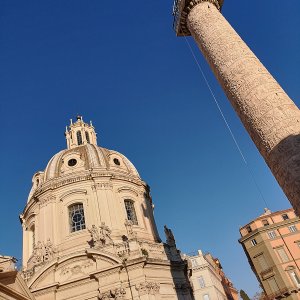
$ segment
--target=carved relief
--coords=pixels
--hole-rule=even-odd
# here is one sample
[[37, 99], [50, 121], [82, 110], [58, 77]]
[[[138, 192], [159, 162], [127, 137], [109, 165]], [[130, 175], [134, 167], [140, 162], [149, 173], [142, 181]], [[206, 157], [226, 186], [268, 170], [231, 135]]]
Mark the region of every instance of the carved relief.
[[55, 201], [56, 197], [52, 195], [49, 196], [44, 198], [39, 199], [40, 205], [41, 207], [46, 206], [51, 202]]
[[103, 221], [99, 227], [97, 227], [94, 225], [92, 225], [91, 229], [87, 230], [90, 232], [92, 240], [88, 243], [92, 246], [90, 247], [101, 248], [112, 243], [111, 235], [111, 231], [109, 227], [105, 225], [105, 221], [104, 223]]
[[95, 190], [111, 190], [113, 189], [113, 185], [110, 183], [106, 182], [102, 182], [100, 183], [96, 183], [92, 185], [92, 189]]
[[38, 242], [34, 247], [32, 256], [30, 259], [31, 262], [35, 265], [37, 265], [45, 263], [48, 261], [52, 260], [52, 259], [57, 251], [53, 246], [53, 245], [49, 238], [46, 243], [45, 243], [38, 241]]
[[127, 232], [129, 240], [130, 239], [135, 239], [137, 235], [133, 230], [133, 222], [130, 220], [126, 219], [125, 221], [125, 225]]
[[103, 300], [108, 300], [113, 298], [117, 300], [119, 300], [123, 299], [126, 292], [124, 288], [117, 288], [103, 293], [102, 294], [100, 290], [99, 292], [98, 299]]
[[143, 282], [136, 285], [135, 287], [139, 294], [140, 295], [149, 294], [154, 295], [158, 294], [160, 290], [160, 286], [159, 283], [153, 282], [149, 282], [145, 281], [147, 282]]
[[128, 238], [124, 235], [122, 238], [123, 242], [114, 245], [116, 250], [116, 254], [121, 258], [123, 259], [127, 259], [129, 257], [130, 251], [129, 243]]
[[291, 202], [298, 215], [300, 214], [300, 112], [297, 107], [267, 70], [220, 13], [214, 5], [208, 5], [197, 0], [192, 2], [194, 7], [190, 10], [183, 11], [182, 16], [185, 20], [190, 31], [222, 87], [253, 141], [264, 158], [278, 182]]
[[141, 254], [144, 256], [151, 258], [154, 258], [160, 260], [165, 260], [167, 259], [166, 254], [164, 247], [162, 243], [152, 243], [148, 241], [140, 241], [139, 244], [141, 250]]
[[86, 274], [86, 272], [84, 272], [84, 270], [94, 265], [93, 264], [91, 261], [84, 261], [84, 262], [76, 264], [77, 265], [69, 266], [65, 267], [61, 269], [60, 275], [67, 276], [71, 277], [71, 276], [79, 274]]

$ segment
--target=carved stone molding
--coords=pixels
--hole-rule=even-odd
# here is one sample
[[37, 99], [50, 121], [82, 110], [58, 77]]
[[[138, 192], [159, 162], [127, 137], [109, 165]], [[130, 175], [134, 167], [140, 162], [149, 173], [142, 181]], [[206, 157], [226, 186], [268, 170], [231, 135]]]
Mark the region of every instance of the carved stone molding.
[[160, 284], [155, 282], [151, 282], [145, 281], [147, 282], [138, 283], [140, 284], [135, 285], [135, 287], [139, 294], [140, 295], [148, 294], [153, 295], [159, 294], [160, 288]]
[[116, 250], [116, 254], [122, 259], [126, 259], [128, 258], [130, 254], [130, 250], [128, 240], [125, 240], [121, 243], [114, 244], [115, 250]]
[[127, 232], [129, 240], [130, 239], [136, 239], [137, 235], [137, 233], [133, 231], [133, 222], [130, 220], [126, 219], [125, 221], [125, 225]]
[[54, 202], [56, 198], [55, 196], [51, 195], [50, 196], [43, 198], [39, 199], [40, 207], [42, 207], [47, 206], [50, 202]]
[[[133, 175], [129, 175], [123, 174], [125, 175], [110, 173], [112, 172], [96, 172], [84, 171], [79, 177], [78, 175], [74, 177], [71, 176], [66, 178], [57, 178], [48, 180], [44, 183], [43, 184], [40, 189], [36, 191], [35, 196], [36, 197], [38, 197], [47, 191], [51, 190], [55, 190], [57, 188], [70, 184], [79, 182], [92, 180], [92, 178], [101, 178], [116, 179], [125, 181], [136, 184], [138, 186], [143, 186], [143, 184], [142, 180], [137, 177], [133, 179]], [[31, 197], [30, 201], [28, 202], [27, 206], [34, 202], [34, 197]], [[108, 189], [112, 188], [109, 186], [108, 187], [104, 187]]]
[[116, 288], [111, 290], [101, 293], [103, 292], [99, 291], [98, 299], [103, 300], [108, 300], [114, 298], [115, 300], [119, 300], [123, 299], [126, 292], [124, 288]]
[[124, 186], [124, 187], [117, 188], [119, 189], [117, 190], [119, 193], [124, 192], [128, 192], [132, 193], [137, 197], [139, 196], [140, 192], [137, 190], [130, 187], [128, 187]]
[[78, 274], [85, 274], [84, 270], [87, 268], [91, 267], [94, 264], [90, 261], [83, 261], [82, 263], [74, 265], [74, 266], [69, 267], [65, 267], [61, 269], [60, 275], [70, 275], [70, 276]]
[[57, 252], [49, 238], [46, 243], [38, 241], [38, 242], [34, 247], [32, 256], [30, 259], [31, 262], [35, 265], [37, 265], [48, 262], [48, 261], [52, 260]]
[[51, 261], [57, 256], [57, 250], [53, 245], [49, 238], [46, 243], [38, 241], [36, 245], [34, 247], [32, 256], [31, 256], [28, 261], [28, 265], [31, 267], [29, 269], [22, 272], [24, 279], [28, 281], [34, 274], [38, 268], [42, 267], [42, 266]]
[[173, 10], [173, 14], [175, 19], [174, 22], [175, 29], [178, 36], [187, 36], [191, 35], [187, 25], [187, 17], [190, 11], [197, 5], [201, 3], [205, 3], [214, 5], [219, 10], [220, 10], [223, 2], [223, 0], [175, 0], [175, 2]]
[[92, 185], [92, 190], [111, 190], [113, 189], [113, 185], [111, 183], [107, 182], [102, 182], [100, 183], [96, 183]]
[[85, 189], [74, 189], [72, 190], [67, 192], [63, 194], [60, 198], [61, 202], [62, 201], [66, 198], [73, 194], [82, 194], [86, 195], [87, 194], [87, 190]]

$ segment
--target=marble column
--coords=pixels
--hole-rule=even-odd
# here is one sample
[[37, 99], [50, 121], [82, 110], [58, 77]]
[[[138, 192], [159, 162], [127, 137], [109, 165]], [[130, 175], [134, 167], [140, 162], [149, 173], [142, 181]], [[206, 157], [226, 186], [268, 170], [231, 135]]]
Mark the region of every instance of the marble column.
[[223, 0], [182, 0], [177, 2], [177, 15], [175, 27], [178, 36], [187, 35], [192, 35], [218, 80], [232, 105], [252, 139], [294, 208], [298, 216], [300, 216], [300, 112], [298, 108], [259, 60], [235, 31], [219, 11]]

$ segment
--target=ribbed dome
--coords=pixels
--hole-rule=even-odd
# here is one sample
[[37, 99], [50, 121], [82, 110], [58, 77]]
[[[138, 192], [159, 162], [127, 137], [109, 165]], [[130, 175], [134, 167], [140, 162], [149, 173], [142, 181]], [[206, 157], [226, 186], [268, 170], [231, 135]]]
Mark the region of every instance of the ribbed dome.
[[96, 169], [116, 172], [138, 177], [140, 177], [136, 169], [130, 161], [122, 154], [116, 151], [110, 150], [98, 146], [96, 145], [86, 144], [73, 148], [60, 151], [51, 158], [45, 170], [43, 181], [45, 182], [51, 179], [77, 172], [87, 170]]

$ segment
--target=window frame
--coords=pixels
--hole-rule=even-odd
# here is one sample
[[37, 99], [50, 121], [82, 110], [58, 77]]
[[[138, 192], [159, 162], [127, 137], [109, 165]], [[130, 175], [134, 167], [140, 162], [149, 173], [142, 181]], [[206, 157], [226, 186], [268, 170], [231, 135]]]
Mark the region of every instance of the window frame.
[[206, 294], [203, 295], [203, 300], [210, 300], [209, 294], [208, 293]]
[[277, 238], [277, 235], [275, 231], [273, 230], [268, 232], [267, 232], [269, 239], [273, 239]]
[[289, 272], [290, 277], [293, 283], [299, 288], [300, 286], [300, 279], [298, 275], [295, 270], [293, 270]]
[[85, 131], [85, 137], [88, 144], [90, 144], [90, 137], [88, 131]]
[[197, 259], [193, 258], [191, 260], [192, 267], [197, 267], [198, 265]]
[[288, 220], [289, 218], [288, 214], [283, 214], [281, 215], [283, 220]]
[[285, 250], [284, 247], [280, 247], [276, 249], [276, 251], [279, 257], [281, 262], [284, 263], [288, 262], [290, 260], [288, 255]]
[[253, 239], [250, 241], [252, 246], [256, 246], [258, 244], [256, 240], [257, 239]]
[[76, 133], [77, 143], [78, 146], [83, 144], [82, 134], [80, 130], [79, 129]]
[[[124, 206], [126, 217], [127, 220], [132, 222], [133, 225], [139, 225], [138, 219], [135, 207], [135, 201], [129, 198], [125, 198], [123, 204], [124, 202]], [[131, 212], [133, 212], [133, 214], [128, 212], [130, 211], [127, 209], [129, 208], [126, 204], [126, 203], [130, 204]]]
[[199, 285], [200, 288], [202, 289], [206, 287], [206, 285], [203, 275], [199, 275], [201, 276], [197, 277], [197, 281]]
[[270, 225], [269, 221], [267, 220], [269, 219], [263, 219], [262, 221], [262, 225], [265, 226], [266, 226]]
[[[67, 206], [68, 217], [69, 231], [70, 234], [74, 233], [87, 229], [85, 211], [83, 202], [74, 202]], [[83, 222], [76, 222], [79, 223], [74, 225], [73, 222], [76, 223], [72, 218], [74, 218], [71, 216], [72, 212], [71, 209], [76, 206], [81, 206], [81, 208], [76, 210], [79, 211], [82, 210], [83, 220]], [[75, 213], [77, 211], [75, 210], [74, 210]]]
[[[290, 233], [294, 233], [298, 231], [298, 230], [295, 224], [288, 226], [288, 228], [290, 232]], [[291, 229], [292, 228], [294, 229]]]
[[253, 231], [250, 225], [249, 225], [245, 227], [247, 228], [246, 229], [248, 233], [251, 233]]

